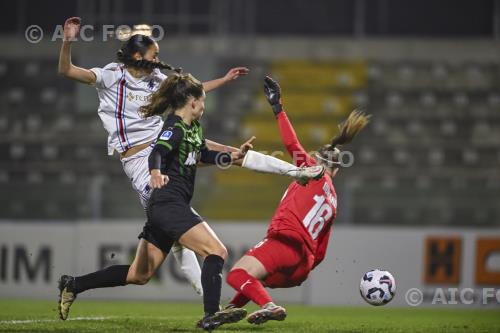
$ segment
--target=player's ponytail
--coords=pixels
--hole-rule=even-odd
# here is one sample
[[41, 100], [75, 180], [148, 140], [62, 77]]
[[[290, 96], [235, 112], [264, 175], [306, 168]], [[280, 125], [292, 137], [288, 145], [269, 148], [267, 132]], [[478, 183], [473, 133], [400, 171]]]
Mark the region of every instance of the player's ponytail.
[[341, 146], [351, 142], [353, 139], [369, 122], [371, 115], [367, 115], [362, 112], [356, 111], [352, 111], [344, 122], [339, 125], [339, 133], [332, 139], [331, 143], [324, 146], [319, 150], [317, 157], [331, 168], [334, 165], [339, 165], [339, 159], [340, 151], [336, 146]]
[[123, 44], [121, 48], [117, 52], [117, 60], [125, 65], [125, 66], [130, 67], [148, 69], [152, 69], [156, 68], [170, 70], [180, 73], [182, 72], [182, 68], [176, 68], [171, 65], [161, 62], [156, 62], [145, 60], [137, 60], [133, 58], [133, 55], [138, 52], [143, 56], [144, 56], [150, 46], [156, 42], [150, 37], [145, 35], [136, 34], [131, 37], [128, 41]]
[[199, 98], [203, 96], [203, 86], [201, 82], [188, 73], [184, 74], [177, 74], [177, 73], [170, 76], [165, 80], [162, 83], [159, 89], [151, 95], [150, 103], [141, 107], [140, 112], [144, 117], [148, 117], [156, 115], [161, 115], [168, 111], [172, 112], [185, 106], [190, 97]]
[[356, 135], [368, 124], [370, 119], [371, 115], [367, 115], [362, 112], [356, 111], [352, 111], [344, 122], [339, 125], [340, 132], [332, 139], [330, 146], [332, 151], [337, 145], [343, 145], [351, 142]]

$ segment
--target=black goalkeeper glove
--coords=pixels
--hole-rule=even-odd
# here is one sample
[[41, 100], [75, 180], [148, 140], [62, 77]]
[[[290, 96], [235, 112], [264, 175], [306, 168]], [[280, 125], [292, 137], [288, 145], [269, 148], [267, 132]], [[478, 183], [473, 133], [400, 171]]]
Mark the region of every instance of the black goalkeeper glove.
[[266, 98], [272, 107], [274, 113], [276, 118], [281, 111], [282, 113], [283, 107], [281, 97], [281, 90], [279, 84], [269, 76], [266, 76], [264, 80], [264, 90]]

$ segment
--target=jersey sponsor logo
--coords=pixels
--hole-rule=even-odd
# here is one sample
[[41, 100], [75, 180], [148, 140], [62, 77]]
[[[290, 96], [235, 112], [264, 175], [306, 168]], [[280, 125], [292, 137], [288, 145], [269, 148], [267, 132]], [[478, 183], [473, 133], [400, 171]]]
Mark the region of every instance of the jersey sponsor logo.
[[159, 139], [162, 140], [167, 141], [172, 137], [173, 133], [171, 130], [166, 130], [168, 131], [164, 131], [161, 135]]
[[196, 151], [195, 153], [194, 151], [189, 153], [185, 162], [184, 165], [188, 166], [193, 165], [195, 165], [197, 162], [196, 155]]
[[146, 102], [150, 102], [151, 98], [152, 98], [151, 95], [147, 95], [135, 94], [131, 92], [130, 91], [127, 95], [127, 99], [131, 102], [133, 101]]

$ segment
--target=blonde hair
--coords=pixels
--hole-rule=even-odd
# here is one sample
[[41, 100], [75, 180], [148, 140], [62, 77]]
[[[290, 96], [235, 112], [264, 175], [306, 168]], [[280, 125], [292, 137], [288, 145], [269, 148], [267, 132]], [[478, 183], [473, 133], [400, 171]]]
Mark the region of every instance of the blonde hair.
[[339, 133], [333, 138], [330, 144], [325, 145], [319, 149], [317, 156], [321, 162], [325, 164], [329, 167], [340, 164], [339, 160], [340, 150], [336, 147], [350, 143], [357, 134], [369, 123], [371, 116], [355, 110], [351, 112], [345, 121], [338, 125], [339, 129]]

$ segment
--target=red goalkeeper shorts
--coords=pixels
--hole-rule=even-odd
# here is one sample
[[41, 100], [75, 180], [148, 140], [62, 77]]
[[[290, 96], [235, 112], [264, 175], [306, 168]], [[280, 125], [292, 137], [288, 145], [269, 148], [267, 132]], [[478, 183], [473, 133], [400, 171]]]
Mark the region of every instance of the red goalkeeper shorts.
[[298, 286], [306, 280], [312, 268], [314, 261], [314, 256], [308, 252], [305, 248], [298, 245], [274, 238], [266, 238], [247, 252], [246, 255], [254, 257], [262, 263], [268, 274], [264, 281], [265, 286], [272, 288], [285, 288]]

